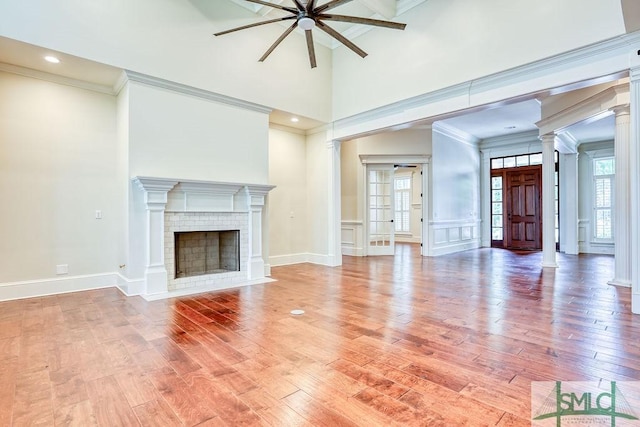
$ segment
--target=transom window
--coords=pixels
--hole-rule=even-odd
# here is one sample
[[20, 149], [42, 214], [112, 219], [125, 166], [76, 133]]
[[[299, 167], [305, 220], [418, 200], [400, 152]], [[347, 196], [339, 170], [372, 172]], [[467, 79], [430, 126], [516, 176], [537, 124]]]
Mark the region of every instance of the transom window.
[[491, 169], [504, 169], [509, 168], [529, 166], [542, 164], [542, 153], [535, 153], [533, 154], [527, 154], [515, 156], [511, 156], [491, 159]]

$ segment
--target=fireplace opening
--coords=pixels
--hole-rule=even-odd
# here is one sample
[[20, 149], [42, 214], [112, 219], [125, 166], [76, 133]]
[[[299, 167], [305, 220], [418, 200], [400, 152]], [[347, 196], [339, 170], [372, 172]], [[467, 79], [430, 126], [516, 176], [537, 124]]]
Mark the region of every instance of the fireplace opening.
[[226, 231], [206, 231], [184, 232], [175, 232], [175, 279], [179, 278], [236, 271], [240, 271], [239, 230], [228, 230]]

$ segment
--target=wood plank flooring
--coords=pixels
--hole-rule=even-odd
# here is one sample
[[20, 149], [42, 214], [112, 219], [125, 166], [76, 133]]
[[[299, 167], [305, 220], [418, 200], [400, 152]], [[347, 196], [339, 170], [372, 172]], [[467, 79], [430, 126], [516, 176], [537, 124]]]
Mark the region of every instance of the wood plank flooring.
[[[398, 245], [396, 257], [345, 258], [340, 269], [307, 264], [273, 268], [274, 283], [150, 303], [138, 297], [126, 298], [116, 288], [0, 303], [0, 425], [155, 426], [368, 426], [414, 425], [419, 426], [530, 425], [530, 387], [532, 381], [571, 380], [640, 380], [640, 316], [630, 315], [630, 290], [606, 285], [613, 275], [612, 256], [559, 256], [560, 270], [541, 270], [541, 253], [518, 253], [495, 249], [481, 249], [435, 258], [421, 258], [417, 245]], [[304, 309], [304, 316], [291, 316], [291, 309]]]

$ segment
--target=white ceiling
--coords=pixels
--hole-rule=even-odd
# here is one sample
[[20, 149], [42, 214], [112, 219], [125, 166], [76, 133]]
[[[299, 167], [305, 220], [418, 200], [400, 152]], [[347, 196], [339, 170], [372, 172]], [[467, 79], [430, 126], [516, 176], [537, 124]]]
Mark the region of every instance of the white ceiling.
[[[440, 121], [448, 126], [463, 132], [478, 140], [487, 139], [537, 130], [535, 123], [541, 120], [540, 102], [536, 99], [492, 107], [475, 112], [460, 115]], [[615, 117], [610, 115], [595, 121], [587, 121], [575, 124], [564, 130], [564, 133], [579, 144], [598, 141], [613, 140], [615, 131]]]
[[[37, 72], [43, 72], [87, 83], [106, 90], [111, 90], [115, 87], [122, 73], [120, 69], [102, 64], [9, 39], [0, 37], [0, 67], [6, 68], [16, 66]], [[442, 121], [447, 125], [466, 133], [479, 140], [536, 130], [535, 123], [540, 120], [539, 102], [535, 99], [503, 104], [478, 111], [459, 115]], [[336, 13], [383, 19], [392, 19], [388, 15], [392, 13], [400, 14], [427, 0], [355, 0], [336, 9]], [[577, 124], [566, 130], [579, 143], [613, 139], [615, 129], [613, 117], [609, 116], [595, 122]], [[325, 124], [299, 115], [299, 121], [294, 123], [290, 120], [296, 114], [275, 110], [270, 117], [270, 122], [302, 130], [309, 130]], [[280, 11], [243, 0], [223, 0], [235, 3], [253, 11], [260, 20], [271, 14], [281, 15]], [[42, 57], [53, 53], [61, 59], [61, 64], [51, 64], [44, 61]], [[356, 31], [356, 27], [363, 27], [369, 31], [369, 26], [344, 24], [340, 32]], [[292, 4], [292, 0], [271, 0], [276, 3]], [[252, 31], [260, 31], [258, 27]]]

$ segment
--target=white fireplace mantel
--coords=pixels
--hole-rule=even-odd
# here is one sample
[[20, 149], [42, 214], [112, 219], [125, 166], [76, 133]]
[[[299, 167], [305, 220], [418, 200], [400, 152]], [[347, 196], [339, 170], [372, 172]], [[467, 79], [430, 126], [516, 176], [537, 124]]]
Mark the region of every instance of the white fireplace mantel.
[[[146, 212], [144, 232], [146, 255], [144, 297], [150, 299], [166, 296], [170, 296], [168, 288], [168, 275], [165, 259], [165, 212], [214, 214], [212, 213], [246, 213], [248, 243], [244, 263], [246, 270], [242, 272], [244, 281], [254, 282], [265, 278], [265, 265], [262, 252], [262, 218], [266, 195], [275, 186], [268, 185], [191, 180], [151, 177], [133, 177], [133, 185], [144, 193], [143, 201]], [[238, 283], [228, 283], [229, 287], [238, 286]], [[204, 289], [193, 289], [193, 292], [202, 292]]]

